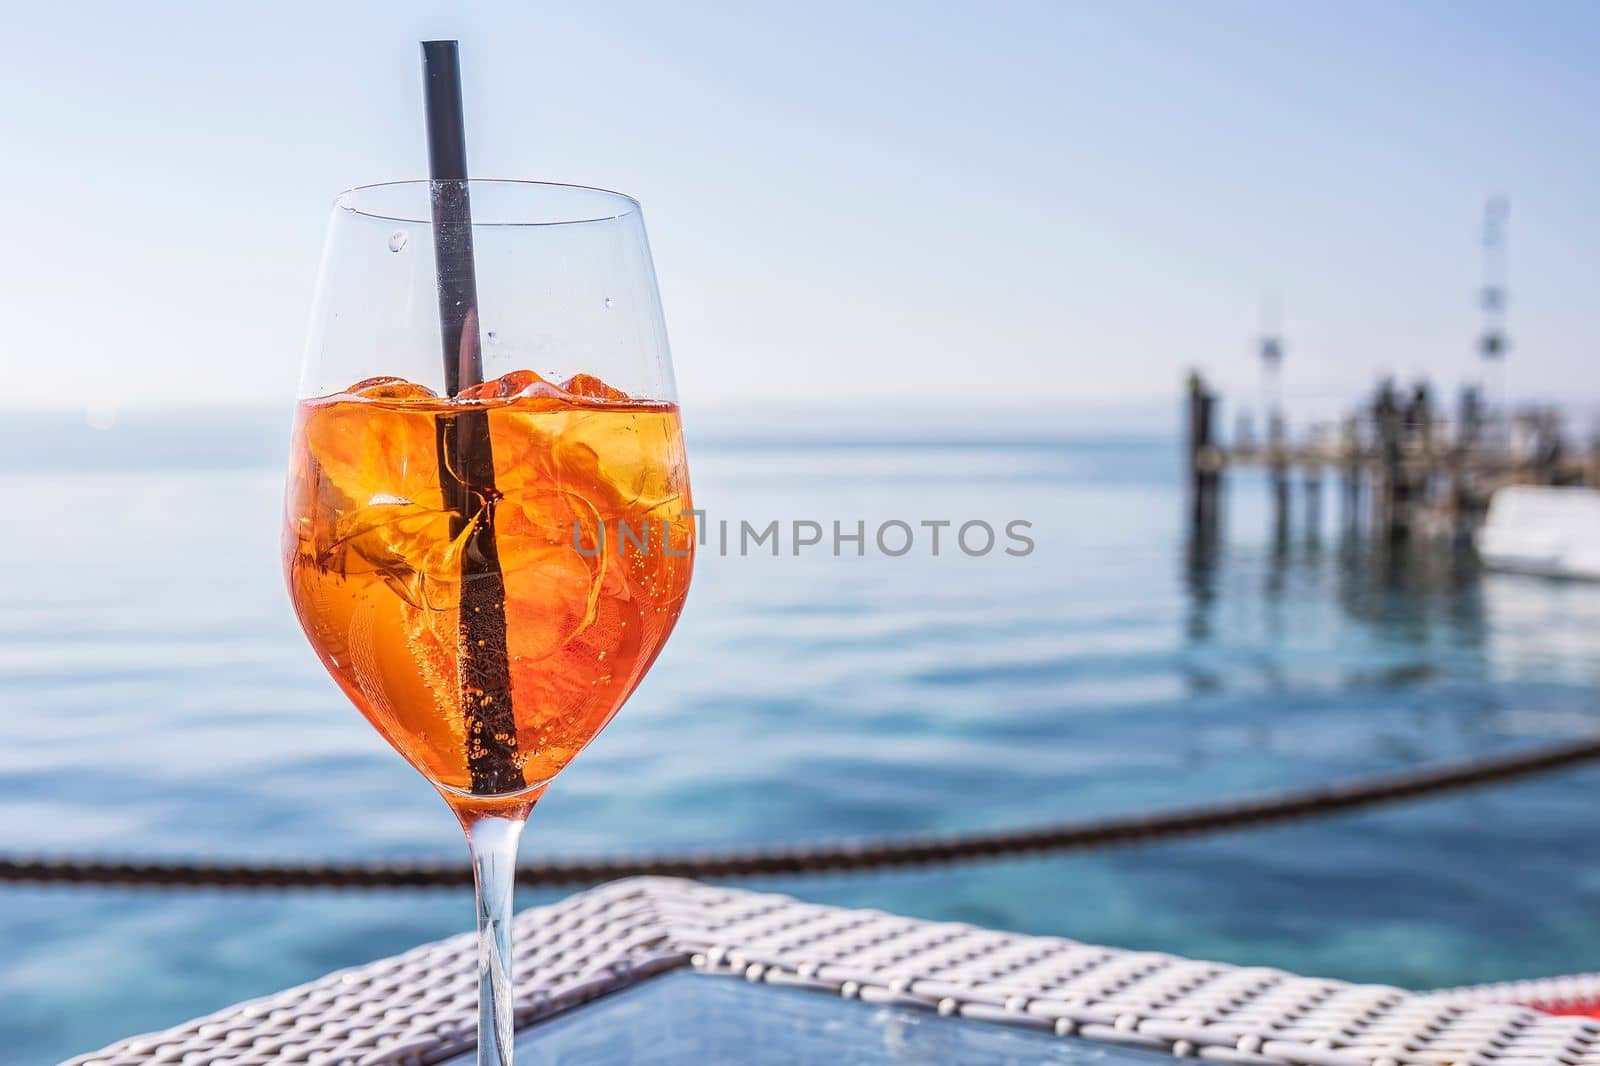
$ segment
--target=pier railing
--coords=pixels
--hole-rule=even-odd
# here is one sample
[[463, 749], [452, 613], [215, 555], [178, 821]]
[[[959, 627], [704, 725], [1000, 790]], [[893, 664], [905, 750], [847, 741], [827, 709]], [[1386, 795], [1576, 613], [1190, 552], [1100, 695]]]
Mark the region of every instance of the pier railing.
[[1394, 541], [1415, 531], [1465, 534], [1481, 521], [1494, 490], [1511, 485], [1583, 485], [1600, 488], [1600, 436], [1582, 446], [1571, 441], [1558, 410], [1537, 407], [1511, 413], [1486, 412], [1474, 390], [1465, 391], [1460, 411], [1453, 417], [1436, 410], [1425, 384], [1403, 397], [1386, 381], [1367, 403], [1335, 425], [1315, 426], [1297, 442], [1280, 412], [1272, 414], [1264, 440], [1257, 437], [1243, 418], [1231, 441], [1223, 441], [1216, 423], [1221, 397], [1195, 372], [1188, 380], [1188, 462], [1192, 522], [1197, 532], [1206, 533], [1218, 519], [1224, 476], [1231, 467], [1258, 467], [1269, 472], [1280, 523], [1287, 522], [1292, 481], [1302, 480], [1310, 512], [1319, 506], [1324, 474], [1342, 478], [1346, 525], [1361, 523], [1363, 498], [1368, 502], [1368, 528]]

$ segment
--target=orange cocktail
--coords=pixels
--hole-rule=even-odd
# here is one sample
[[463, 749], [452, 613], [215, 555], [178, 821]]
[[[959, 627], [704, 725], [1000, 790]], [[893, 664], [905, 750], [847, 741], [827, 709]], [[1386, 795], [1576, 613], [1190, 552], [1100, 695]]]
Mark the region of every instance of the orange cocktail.
[[[284, 542], [289, 589], [300, 621], [322, 660], [352, 701], [401, 754], [458, 804], [474, 802], [476, 766], [492, 748], [513, 768], [516, 784], [532, 789], [547, 783], [604, 727], [644, 676], [677, 621], [689, 585], [694, 535], [679, 416], [675, 404], [633, 400], [586, 374], [555, 386], [521, 370], [447, 399], [397, 378], [370, 379], [339, 394], [300, 403], [296, 420]], [[493, 459], [492, 491], [451, 499], [451, 451], [442, 444], [469, 417], [486, 426]], [[472, 559], [487, 524], [498, 559], [492, 603], [474, 599]], [[474, 684], [473, 676], [489, 653], [509, 685], [490, 694]], [[496, 615], [492, 633], [463, 621], [463, 605]]]

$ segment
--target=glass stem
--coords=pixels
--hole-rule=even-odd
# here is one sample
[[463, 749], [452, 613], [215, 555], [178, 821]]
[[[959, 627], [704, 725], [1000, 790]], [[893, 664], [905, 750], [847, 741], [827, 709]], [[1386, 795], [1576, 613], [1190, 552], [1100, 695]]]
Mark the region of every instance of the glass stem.
[[515, 816], [485, 815], [463, 820], [474, 867], [479, 955], [479, 999], [478, 1066], [513, 1066], [513, 1037], [511, 925], [515, 871], [518, 845], [526, 820], [525, 811]]

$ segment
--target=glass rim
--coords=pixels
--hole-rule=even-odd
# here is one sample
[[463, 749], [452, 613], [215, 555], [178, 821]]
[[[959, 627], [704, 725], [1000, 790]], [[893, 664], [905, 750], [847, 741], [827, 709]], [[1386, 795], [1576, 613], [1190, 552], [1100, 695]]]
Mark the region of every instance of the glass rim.
[[641, 204], [631, 196], [614, 190], [580, 184], [504, 178], [469, 178], [438, 182], [433, 179], [409, 179], [371, 183], [350, 187], [337, 194], [334, 199], [334, 209], [375, 220], [413, 225], [431, 224], [432, 217], [405, 217], [419, 212], [392, 214], [356, 207], [353, 201], [358, 194], [409, 187], [430, 187], [436, 184], [465, 184], [469, 192], [475, 187], [511, 187], [588, 193], [615, 202], [620, 209], [612, 213], [537, 221], [532, 220], [484, 221], [473, 218], [472, 228], [527, 227], [546, 227], [579, 225], [620, 220], [641, 213]]

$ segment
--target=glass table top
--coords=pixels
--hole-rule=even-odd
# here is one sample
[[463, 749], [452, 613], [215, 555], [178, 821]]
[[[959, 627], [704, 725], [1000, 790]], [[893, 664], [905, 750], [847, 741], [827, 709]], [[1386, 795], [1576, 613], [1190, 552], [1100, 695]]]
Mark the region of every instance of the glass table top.
[[[1153, 1066], [1171, 1058], [1145, 1051], [1058, 1037], [1054, 1034], [956, 1018], [908, 1008], [877, 1006], [813, 991], [788, 989], [688, 971], [673, 971], [523, 1030], [516, 1043], [517, 1066], [640, 1064], [739, 1063], [743, 1066], [814, 1063], [866, 1066], [889, 1063], [949, 1063], [964, 1066], [1013, 1066], [1072, 1063], [1081, 1066]], [[445, 1066], [472, 1066], [476, 1058], [471, 1054], [450, 1060]]]

